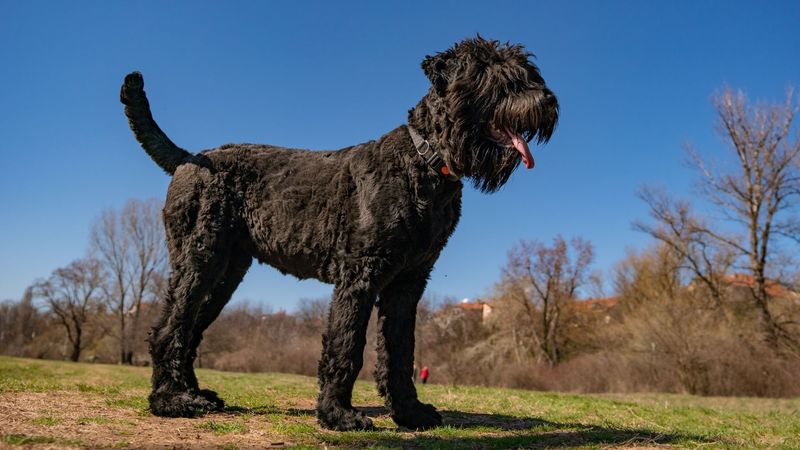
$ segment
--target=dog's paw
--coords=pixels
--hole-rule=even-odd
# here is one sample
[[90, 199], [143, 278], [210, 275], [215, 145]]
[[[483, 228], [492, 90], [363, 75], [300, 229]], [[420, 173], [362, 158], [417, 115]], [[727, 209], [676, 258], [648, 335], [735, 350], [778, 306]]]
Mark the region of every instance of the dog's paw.
[[335, 408], [325, 411], [318, 411], [317, 415], [320, 425], [326, 428], [338, 431], [351, 431], [370, 430], [374, 429], [373, 422], [364, 413], [353, 408], [348, 409], [342, 408]]
[[198, 394], [200, 397], [208, 402], [212, 405], [209, 409], [211, 411], [221, 411], [225, 409], [225, 404], [224, 400], [220, 398], [216, 392], [211, 390], [205, 389], [201, 389]]
[[[216, 411], [221, 410], [225, 403], [215, 395], [210, 399], [199, 393], [193, 392], [161, 392], [151, 394], [149, 397], [150, 410], [154, 415], [164, 417], [195, 417], [211, 411]], [[207, 391], [206, 392], [213, 393], [213, 391]]]
[[404, 427], [413, 430], [425, 430], [442, 425], [442, 417], [437, 411], [435, 407], [431, 405], [416, 401], [410, 405], [395, 409], [391, 414], [392, 418], [398, 426]]

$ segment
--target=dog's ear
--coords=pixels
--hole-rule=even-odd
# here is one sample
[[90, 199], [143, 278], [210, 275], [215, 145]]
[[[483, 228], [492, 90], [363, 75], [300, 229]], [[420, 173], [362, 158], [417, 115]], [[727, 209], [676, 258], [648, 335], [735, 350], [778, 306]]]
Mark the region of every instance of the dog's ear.
[[454, 56], [450, 51], [426, 56], [421, 65], [423, 71], [431, 82], [436, 92], [439, 96], [443, 96], [446, 92], [448, 83], [453, 79], [453, 63]]

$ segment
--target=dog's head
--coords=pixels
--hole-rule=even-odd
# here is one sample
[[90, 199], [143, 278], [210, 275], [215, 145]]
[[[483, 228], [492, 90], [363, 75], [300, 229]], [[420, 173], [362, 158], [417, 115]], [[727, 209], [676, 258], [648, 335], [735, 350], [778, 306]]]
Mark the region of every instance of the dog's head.
[[432, 84], [429, 92], [416, 108], [410, 111], [409, 124], [422, 128], [441, 150], [448, 165], [456, 172], [471, 179], [475, 187], [485, 192], [495, 192], [507, 181], [520, 162], [532, 169], [534, 162], [527, 143], [533, 140], [542, 144], [550, 139], [558, 119], [558, 105], [556, 97], [547, 87], [537, 67], [530, 60], [532, 55], [519, 45], [502, 44], [479, 37], [458, 42], [450, 49], [424, 59], [422, 68]]

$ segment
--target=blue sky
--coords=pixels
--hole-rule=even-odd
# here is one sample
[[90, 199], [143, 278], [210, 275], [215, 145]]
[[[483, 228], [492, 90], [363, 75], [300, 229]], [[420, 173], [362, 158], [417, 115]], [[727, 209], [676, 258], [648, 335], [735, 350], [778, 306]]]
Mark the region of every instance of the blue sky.
[[[550, 145], [533, 149], [537, 164], [533, 171], [519, 170], [501, 192], [490, 196], [466, 190], [461, 222], [435, 268], [427, 294], [474, 298], [487, 294], [497, 280], [508, 249], [521, 238], [549, 241], [558, 234], [584, 236], [596, 246], [596, 269], [609, 271], [629, 248], [644, 248], [650, 240], [631, 229], [631, 222], [646, 217], [646, 209], [634, 194], [645, 183], [663, 185], [676, 194], [691, 195], [692, 174], [683, 164], [683, 145], [689, 142], [708, 154], [722, 152], [721, 140], [712, 132], [715, 118], [709, 99], [723, 85], [745, 89], [752, 98], [779, 99], [788, 85], [800, 83], [800, 2], [681, 1], [413, 2], [115, 2], [0, 1], [0, 157], [0, 299], [19, 297], [27, 284], [86, 253], [90, 225], [104, 208], [121, 207], [128, 198], [163, 198], [169, 180], [141, 150], [128, 129], [117, 97], [121, 80], [129, 70], [142, 70], [156, 119], [177, 145], [196, 151], [230, 142], [255, 142], [316, 149], [334, 149], [375, 138], [405, 122], [407, 112], [426, 91], [428, 82], [418, 66], [423, 57], [476, 34], [523, 44], [535, 54], [545, 79], [559, 98], [563, 115]], [[234, 298], [291, 310], [299, 299], [326, 296], [331, 287], [311, 281], [299, 282], [264, 266], [253, 266]]]

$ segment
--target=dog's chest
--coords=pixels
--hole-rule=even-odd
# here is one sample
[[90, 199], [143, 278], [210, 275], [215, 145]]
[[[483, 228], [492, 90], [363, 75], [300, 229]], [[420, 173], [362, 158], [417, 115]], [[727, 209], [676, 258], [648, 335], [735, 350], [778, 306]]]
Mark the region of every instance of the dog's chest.
[[407, 240], [404, 244], [410, 258], [433, 256], [437, 255], [445, 245], [456, 226], [460, 216], [461, 186], [457, 184], [443, 188], [422, 190], [422, 192], [416, 192], [411, 201], [411, 213], [405, 223], [405, 232], [403, 237]]

